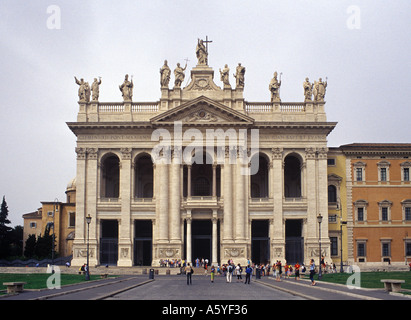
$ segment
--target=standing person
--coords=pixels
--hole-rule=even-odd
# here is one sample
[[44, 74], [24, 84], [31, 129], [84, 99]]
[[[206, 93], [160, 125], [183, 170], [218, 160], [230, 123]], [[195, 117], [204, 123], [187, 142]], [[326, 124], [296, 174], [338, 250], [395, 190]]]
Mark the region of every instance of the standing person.
[[191, 268], [190, 263], [187, 263], [187, 267], [186, 265], [185, 270], [187, 278], [187, 285], [191, 285], [192, 283], [192, 273], [194, 272], [192, 266]]
[[213, 284], [214, 280], [215, 269], [213, 264], [211, 267], [211, 281]]
[[311, 259], [310, 262], [310, 275], [311, 285], [313, 286], [317, 285], [316, 284], [314, 280], [315, 268], [315, 264], [314, 259]]
[[231, 283], [232, 279], [233, 267], [230, 263], [227, 267], [227, 272], [226, 281], [227, 283]]
[[275, 268], [276, 266], [276, 281], [281, 281], [281, 266], [279, 261], [277, 261]]
[[298, 261], [294, 266], [295, 270], [295, 279], [296, 281], [300, 280], [300, 266]]
[[236, 268], [237, 282], [241, 282], [242, 278], [242, 269], [240, 264], [238, 264]]
[[247, 265], [246, 271], [246, 275], [245, 284], [248, 284], [246, 283], [250, 284], [251, 277], [252, 271], [252, 267], [251, 269], [250, 265]]

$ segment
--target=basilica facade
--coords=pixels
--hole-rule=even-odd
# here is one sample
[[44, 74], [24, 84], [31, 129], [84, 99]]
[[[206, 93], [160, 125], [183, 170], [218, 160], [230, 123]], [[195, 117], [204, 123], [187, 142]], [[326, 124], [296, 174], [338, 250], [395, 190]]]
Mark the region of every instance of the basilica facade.
[[[230, 85], [227, 66], [220, 71], [220, 85], [216, 85], [214, 69], [208, 65], [208, 52], [200, 40], [196, 50], [198, 64], [192, 68], [188, 85], [183, 87], [186, 69], [178, 65], [174, 71], [174, 83], [170, 86], [172, 73], [166, 60], [160, 71], [161, 99], [153, 102], [133, 102], [133, 80], [126, 78], [119, 88], [123, 97], [123, 102], [99, 102], [99, 81], [95, 81], [89, 88], [83, 79], [75, 81], [79, 86], [79, 110], [76, 122], [66, 123], [77, 138], [76, 210], [72, 265], [83, 265], [89, 247], [90, 265], [111, 265], [124, 266], [147, 265], [158, 266], [161, 260], [185, 260], [192, 263], [197, 257], [207, 259], [214, 264], [226, 263], [230, 258], [236, 263], [246, 264], [248, 260], [258, 263], [281, 261], [307, 263], [312, 257], [317, 261], [320, 254], [319, 243], [326, 261], [330, 261], [330, 241], [328, 235], [328, 209], [327, 136], [337, 124], [327, 121], [324, 98], [326, 83], [321, 81], [311, 84], [306, 80], [301, 102], [282, 102], [279, 93], [282, 79], [277, 79], [277, 72], [268, 86], [272, 97], [266, 102], [248, 102], [243, 95], [246, 82], [245, 67], [239, 64], [235, 72], [236, 84]], [[85, 222], [89, 215], [91, 223]]]

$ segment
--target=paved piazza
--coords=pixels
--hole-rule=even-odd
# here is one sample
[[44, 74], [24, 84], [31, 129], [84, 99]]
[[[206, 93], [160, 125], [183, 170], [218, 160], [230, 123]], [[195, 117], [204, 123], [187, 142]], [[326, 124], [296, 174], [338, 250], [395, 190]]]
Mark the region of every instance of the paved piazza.
[[250, 285], [244, 283], [244, 279], [239, 283], [234, 277], [231, 283], [227, 283], [225, 277], [219, 276], [216, 277], [214, 283], [211, 283], [210, 276], [193, 276], [192, 285], [186, 285], [186, 276], [172, 277], [161, 277], [156, 277], [155, 281], [140, 287], [135, 288], [117, 295], [109, 300], [114, 300], [118, 299], [123, 300], [207, 300], [211, 301], [240, 300], [303, 300], [303, 298], [284, 292], [270, 288], [252, 281]]

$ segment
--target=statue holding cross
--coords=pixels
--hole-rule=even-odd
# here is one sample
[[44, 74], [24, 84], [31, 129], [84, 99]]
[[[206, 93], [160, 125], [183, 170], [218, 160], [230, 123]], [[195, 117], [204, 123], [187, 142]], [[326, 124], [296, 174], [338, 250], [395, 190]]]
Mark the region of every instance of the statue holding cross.
[[[196, 55], [198, 59], [198, 65], [208, 65], [208, 43], [210, 43], [213, 41], [209, 41], [207, 36], [205, 41], [201, 39], [198, 39], [198, 43], [196, 49]], [[204, 44], [205, 42], [205, 46]]]

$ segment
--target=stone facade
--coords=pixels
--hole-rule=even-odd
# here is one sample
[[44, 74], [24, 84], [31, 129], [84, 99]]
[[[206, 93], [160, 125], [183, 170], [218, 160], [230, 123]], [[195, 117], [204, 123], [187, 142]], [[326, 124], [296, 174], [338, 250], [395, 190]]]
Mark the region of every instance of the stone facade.
[[[302, 263], [319, 256], [319, 234], [318, 213], [324, 217], [321, 224], [321, 249], [328, 262], [330, 258], [330, 242], [328, 236], [327, 165], [327, 136], [337, 124], [326, 120], [325, 101], [311, 101], [288, 103], [275, 98], [272, 102], [248, 102], [243, 98], [245, 68], [240, 64], [236, 89], [231, 87], [225, 78], [222, 88], [214, 82], [214, 71], [203, 58], [191, 71], [191, 80], [186, 87], [167, 88], [169, 79], [161, 82], [161, 96], [159, 101], [146, 103], [128, 100], [113, 103], [80, 101], [77, 122], [67, 123], [77, 138], [76, 232], [73, 247], [73, 265], [83, 265], [89, 241], [90, 265], [112, 263], [122, 267], [143, 264], [159, 265], [161, 259], [185, 259], [192, 262], [198, 257], [208, 258], [211, 263], [225, 263], [229, 258], [244, 265], [248, 259], [273, 261], [299, 259]], [[88, 227], [85, 217], [89, 215], [92, 219]], [[296, 249], [291, 246], [300, 243], [302, 247]], [[134, 96], [138, 96], [138, 88], [134, 88]], [[257, 172], [252, 172], [256, 163], [258, 168]], [[286, 254], [293, 251], [294, 257]]]

